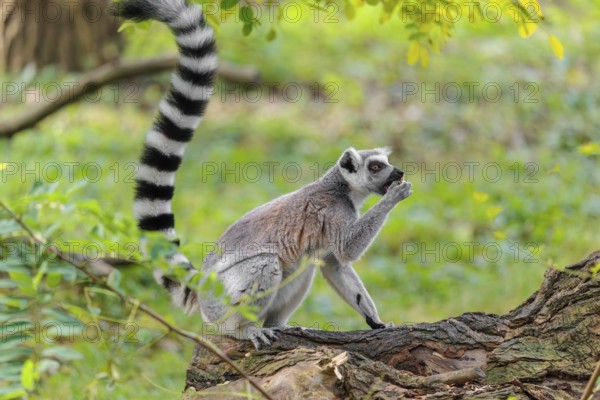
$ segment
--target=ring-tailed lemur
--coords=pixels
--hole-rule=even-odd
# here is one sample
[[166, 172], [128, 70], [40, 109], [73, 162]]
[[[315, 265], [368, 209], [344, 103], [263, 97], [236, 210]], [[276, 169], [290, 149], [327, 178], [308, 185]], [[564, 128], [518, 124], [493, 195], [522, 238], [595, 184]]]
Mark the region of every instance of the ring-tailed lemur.
[[[382, 227], [389, 213], [397, 203], [412, 194], [410, 182], [402, 182], [403, 172], [388, 163], [388, 149], [360, 150], [350, 148], [345, 151], [334, 166], [320, 179], [294, 192], [275, 199], [249, 212], [227, 229], [216, 244], [218, 251], [208, 254], [203, 265], [203, 271], [217, 274], [233, 304], [248, 298], [258, 309], [258, 318], [265, 321], [261, 329], [238, 313], [223, 318], [230, 307], [210, 293], [194, 293], [185, 285], [160, 275], [159, 280], [170, 292], [175, 302], [191, 311], [200, 311], [205, 321], [221, 321], [221, 332], [242, 339], [250, 339], [256, 348], [270, 344], [275, 337], [271, 328], [285, 326], [291, 315], [303, 301], [311, 285], [316, 268], [314, 263], [299, 271], [302, 257], [313, 256], [321, 259], [321, 270], [325, 278], [344, 300], [359, 312], [372, 329], [394, 326], [380, 321], [375, 305], [351, 264], [365, 252]], [[176, 241], [171, 203], [174, 190], [174, 178], [185, 148], [202, 116], [211, 93], [216, 65], [216, 56], [213, 32], [206, 23], [199, 6], [189, 4], [184, 0], [124, 0], [119, 3], [118, 15], [135, 20], [156, 19], [167, 24], [175, 35], [180, 52], [179, 64], [172, 76], [169, 92], [160, 104], [158, 116], [147, 136], [136, 180], [135, 213], [140, 229], [165, 233], [169, 239]], [[361, 217], [358, 210], [365, 199], [372, 193], [384, 196]], [[191, 266], [183, 255], [179, 254], [172, 261]], [[292, 281], [285, 279], [295, 272], [300, 272]]]

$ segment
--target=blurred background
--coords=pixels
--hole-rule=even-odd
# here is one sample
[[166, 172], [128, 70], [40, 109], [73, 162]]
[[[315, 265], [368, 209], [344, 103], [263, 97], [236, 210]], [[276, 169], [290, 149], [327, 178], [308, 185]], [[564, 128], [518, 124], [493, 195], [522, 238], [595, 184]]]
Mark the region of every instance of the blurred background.
[[[433, 321], [472, 311], [502, 314], [518, 305], [537, 289], [549, 264], [561, 267], [581, 259], [599, 247], [600, 197], [600, 108], [600, 2], [576, 1], [541, 2], [544, 19], [531, 35], [509, 16], [497, 21], [491, 16], [470, 22], [468, 14], [438, 14], [457, 22], [448, 30], [416, 25], [386, 2], [306, 3], [282, 3], [271, 18], [265, 4], [259, 24], [248, 24], [234, 1], [228, 16], [204, 6], [216, 30], [220, 59], [235, 72], [217, 82], [215, 95], [178, 174], [174, 205], [179, 235], [191, 259], [197, 261], [228, 225], [256, 206], [317, 179], [347, 148], [392, 147], [390, 161], [404, 169], [415, 193], [395, 209], [376, 241], [355, 267], [379, 308], [381, 319], [399, 324]], [[54, 113], [36, 125], [0, 140], [1, 199], [41, 234], [63, 249], [124, 259], [138, 254], [138, 235], [132, 216], [133, 178], [143, 139], [170, 78], [167, 71], [116, 81]], [[32, 334], [5, 347], [27, 349], [0, 358], [5, 365], [0, 397], [18, 393], [40, 398], [179, 398], [193, 346], [109, 295], [87, 287], [84, 277], [66, 270], [45, 270], [39, 260], [19, 265], [1, 260], [2, 323], [12, 322], [20, 311], [30, 333], [40, 332], [37, 322], [70, 321], [76, 328], [72, 337], [51, 329], [54, 341]], [[38, 2], [38, 20], [16, 21], [3, 6], [0, 126], [8, 124], [77, 84], [80, 75], [115, 59], [136, 60], [177, 52], [169, 30], [155, 23], [116, 32], [117, 22], [99, 6], [97, 17], [75, 18], [58, 29], [47, 3]], [[318, 275], [307, 299], [291, 320], [293, 324], [322, 329], [367, 329], [366, 323]], [[147, 264], [120, 267], [119, 287], [187, 330], [200, 331], [201, 317], [187, 315], [171, 306], [166, 293], [153, 281]], [[35, 365], [34, 384], [22, 380], [28, 359]], [[564, 58], [558, 59], [559, 45], [550, 43], [552, 34], [564, 45]], [[20, 235], [8, 227], [0, 233], [13, 241]], [[96, 323], [101, 329], [100, 337], [81, 326]], [[41, 283], [27, 289], [42, 268]], [[13, 226], [5, 212], [0, 227]], [[379, 199], [372, 197], [365, 210]]]

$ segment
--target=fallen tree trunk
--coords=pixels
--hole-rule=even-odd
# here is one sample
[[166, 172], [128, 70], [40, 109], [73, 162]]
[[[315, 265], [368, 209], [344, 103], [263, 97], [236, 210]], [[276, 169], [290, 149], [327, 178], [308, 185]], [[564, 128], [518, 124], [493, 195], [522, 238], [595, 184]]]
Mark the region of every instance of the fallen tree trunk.
[[[331, 332], [297, 328], [285, 328], [271, 348], [256, 352], [249, 342], [216, 335], [213, 341], [276, 399], [310, 398], [315, 399], [412, 399], [506, 399], [512, 396], [517, 399], [579, 399], [600, 355], [600, 284], [594, 268], [600, 261], [600, 249], [584, 259], [561, 270], [549, 268], [540, 289], [514, 310], [502, 316], [479, 313], [470, 313], [438, 322], [413, 324], [382, 330]], [[187, 372], [185, 399], [239, 398], [239, 392], [254, 392], [230, 367], [197, 346]]]

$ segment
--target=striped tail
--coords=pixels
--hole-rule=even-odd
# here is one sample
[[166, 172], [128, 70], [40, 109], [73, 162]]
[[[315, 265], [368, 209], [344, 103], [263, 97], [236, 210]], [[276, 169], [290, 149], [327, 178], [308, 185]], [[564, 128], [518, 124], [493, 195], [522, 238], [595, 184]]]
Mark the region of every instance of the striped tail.
[[[188, 4], [186, 0], [122, 0], [117, 5], [116, 14], [124, 18], [139, 21], [153, 19], [165, 23], [175, 35], [180, 54], [177, 67], [172, 75], [169, 91], [160, 103], [159, 110], [152, 127], [147, 134], [136, 178], [134, 212], [140, 229], [148, 231], [162, 231], [169, 240], [178, 243], [171, 203], [174, 192], [175, 174], [181, 163], [185, 148], [202, 118], [213, 90], [213, 84], [217, 63], [217, 57], [213, 30], [205, 21], [202, 10], [198, 5]], [[156, 278], [168, 289], [176, 303], [190, 307], [191, 297], [195, 297], [185, 285], [173, 281], [163, 276], [161, 272], [157, 272]], [[183, 254], [178, 253], [169, 260], [172, 264], [183, 264], [191, 268], [189, 261]]]

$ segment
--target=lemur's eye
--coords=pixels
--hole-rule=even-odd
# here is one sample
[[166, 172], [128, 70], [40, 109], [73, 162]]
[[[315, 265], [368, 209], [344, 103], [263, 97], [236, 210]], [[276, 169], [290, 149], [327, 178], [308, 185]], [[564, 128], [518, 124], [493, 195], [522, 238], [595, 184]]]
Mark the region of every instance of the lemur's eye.
[[369, 167], [372, 172], [377, 172], [381, 170], [382, 168], [381, 164], [375, 163], [374, 163], [369, 166], [371, 167]]

